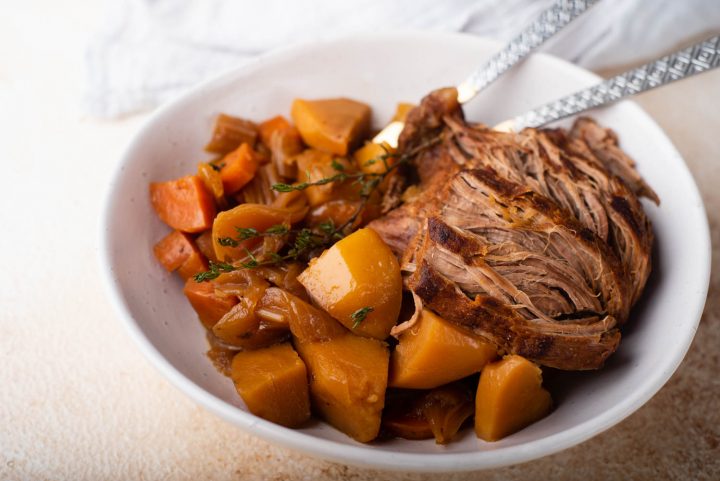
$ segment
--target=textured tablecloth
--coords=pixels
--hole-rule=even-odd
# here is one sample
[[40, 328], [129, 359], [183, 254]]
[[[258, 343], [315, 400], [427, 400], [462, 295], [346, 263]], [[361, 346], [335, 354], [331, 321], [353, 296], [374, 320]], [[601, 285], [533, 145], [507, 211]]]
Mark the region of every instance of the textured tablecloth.
[[[469, 33], [507, 42], [556, 0], [274, 0], [166, 0], [104, 0], [108, 7], [87, 50], [88, 80], [85, 96], [86, 108], [96, 116], [108, 118], [152, 107], [175, 96], [188, 87], [273, 49], [304, 41], [321, 40], [361, 32], [383, 32], [411, 29]], [[604, 0], [543, 45], [543, 51], [591, 69], [612, 68], [656, 58], [685, 44], [708, 36], [708, 32], [720, 28], [720, 2], [712, 0]]]
[[73, 100], [79, 96], [83, 33], [93, 28], [94, 3], [88, 0], [67, 5], [63, 2], [21, 3], [0, 15], [0, 245], [0, 480], [253, 479], [287, 480], [292, 479], [414, 480], [425, 479], [581, 479], [585, 480], [720, 479], [720, 150], [720, 70], [640, 96], [637, 101], [661, 124], [687, 161], [701, 189], [709, 214], [713, 239], [713, 271], [709, 298], [701, 324], [688, 356], [672, 379], [650, 402], [618, 426], [574, 448], [524, 465], [489, 471], [446, 476], [377, 472], [325, 462], [268, 444], [211, 415], [185, 397], [155, 371], [126, 336], [101, 287], [97, 252], [101, 206], [118, 153], [138, 128], [143, 117], [103, 123], [83, 118]]

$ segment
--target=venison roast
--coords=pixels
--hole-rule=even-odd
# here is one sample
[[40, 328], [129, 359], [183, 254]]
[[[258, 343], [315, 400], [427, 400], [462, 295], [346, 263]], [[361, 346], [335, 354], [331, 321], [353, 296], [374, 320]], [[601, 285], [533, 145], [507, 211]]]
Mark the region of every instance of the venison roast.
[[419, 194], [370, 224], [401, 259], [406, 285], [428, 307], [441, 316], [490, 340], [503, 352], [519, 354], [542, 365], [567, 370], [598, 369], [617, 348], [621, 335], [618, 327], [626, 323], [632, 306], [639, 299], [651, 271], [652, 228], [638, 197], [646, 197], [658, 204], [657, 196], [638, 174], [631, 159], [619, 149], [616, 135], [587, 118], [578, 119], [570, 129], [526, 129], [519, 133], [498, 132], [480, 124], [466, 123], [454, 89], [441, 89], [430, 94], [410, 113], [399, 143], [400, 153], [437, 140], [411, 160], [417, 174]]

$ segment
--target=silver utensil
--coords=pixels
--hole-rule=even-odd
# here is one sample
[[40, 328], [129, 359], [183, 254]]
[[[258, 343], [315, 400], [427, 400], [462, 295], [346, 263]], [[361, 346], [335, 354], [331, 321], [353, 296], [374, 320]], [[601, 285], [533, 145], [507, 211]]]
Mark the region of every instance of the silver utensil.
[[[595, 4], [599, 0], [559, 0], [540, 15], [537, 19], [514, 38], [499, 52], [493, 56], [483, 65], [457, 86], [459, 103], [467, 102], [514, 65], [524, 59], [535, 49], [541, 45], [582, 13]], [[399, 135], [405, 124], [400, 121], [393, 121], [373, 138], [373, 142], [380, 144], [385, 143], [396, 148]]]
[[720, 36], [714, 36], [694, 45], [608, 79], [588, 88], [563, 97], [494, 126], [496, 130], [518, 131], [526, 127], [537, 127], [590, 109], [609, 104], [626, 97], [630, 96], [719, 67], [720, 63]]

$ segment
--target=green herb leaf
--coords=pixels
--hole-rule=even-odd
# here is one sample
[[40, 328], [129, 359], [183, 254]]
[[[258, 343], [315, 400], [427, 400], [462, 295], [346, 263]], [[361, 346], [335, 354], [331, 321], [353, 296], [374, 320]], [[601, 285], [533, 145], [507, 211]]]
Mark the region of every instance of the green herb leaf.
[[331, 218], [327, 220], [322, 222], [317, 225], [318, 229], [327, 235], [332, 235], [336, 232], [334, 222]]
[[209, 270], [204, 272], [199, 273], [193, 276], [193, 279], [197, 282], [205, 282], [217, 278], [221, 273], [226, 272], [231, 272], [237, 269], [232, 264], [224, 263], [216, 263], [210, 260], [209, 265]]
[[375, 189], [380, 183], [381, 179], [380, 177], [375, 177], [361, 184], [361, 188], [360, 195], [365, 198], [369, 197]]
[[271, 189], [276, 191], [285, 193], [290, 192], [297, 190], [303, 190], [307, 187], [307, 183], [302, 183], [295, 185], [288, 184], [284, 183], [276, 183], [271, 186]]
[[352, 329], [356, 329], [366, 318], [368, 314], [374, 310], [374, 308], [369, 306], [364, 307], [357, 310], [351, 314], [351, 318], [354, 322], [353, 323]]
[[331, 165], [333, 169], [339, 172], [341, 172], [345, 171], [345, 166], [340, 163], [336, 158], [333, 158], [331, 162]]
[[235, 247], [239, 245], [238, 241], [230, 237], [221, 237], [217, 239], [219, 244], [222, 246]]
[[248, 269], [252, 269], [257, 267], [261, 264], [260, 263], [256, 257], [247, 249], [245, 249], [247, 256], [250, 260], [239, 264], [241, 268]]
[[333, 182], [340, 181], [350, 178], [357, 177], [355, 176], [351, 176], [343, 172], [341, 172], [330, 177], [322, 178], [316, 181], [310, 182], [304, 182], [294, 185], [283, 183], [277, 183], [272, 185], [270, 189], [280, 192], [302, 191], [312, 186], [318, 186], [328, 184]]
[[267, 254], [267, 256], [270, 262], [276, 264], [282, 262], [287, 259], [284, 257], [279, 254], [275, 252], [271, 252]]
[[272, 226], [266, 230], [265, 229], [265, 234], [274, 235], [284, 235], [288, 233], [289, 231], [289, 227], [285, 225], [279, 224]]
[[253, 238], [260, 236], [260, 234], [255, 228], [235, 227], [238, 234], [238, 240], [245, 240]]

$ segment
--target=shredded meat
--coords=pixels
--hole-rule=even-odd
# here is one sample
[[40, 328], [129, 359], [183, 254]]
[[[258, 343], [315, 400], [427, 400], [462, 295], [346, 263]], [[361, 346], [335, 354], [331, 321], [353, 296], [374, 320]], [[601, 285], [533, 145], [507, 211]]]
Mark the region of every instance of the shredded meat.
[[395, 251], [406, 273], [406, 285], [425, 305], [442, 316], [494, 342], [503, 351], [522, 355], [544, 365], [567, 370], [595, 369], [601, 367], [607, 357], [615, 351], [621, 338], [618, 328], [627, 321], [632, 306], [641, 295], [651, 270], [652, 228], [638, 197], [644, 196], [658, 203], [657, 196], [638, 174], [631, 159], [620, 150], [615, 134], [586, 118], [578, 119], [571, 129], [526, 129], [519, 133], [505, 133], [465, 121], [453, 88], [431, 93], [410, 115], [400, 139], [400, 150], [409, 150], [431, 136], [440, 136], [441, 142], [414, 157], [421, 195], [370, 224]]

